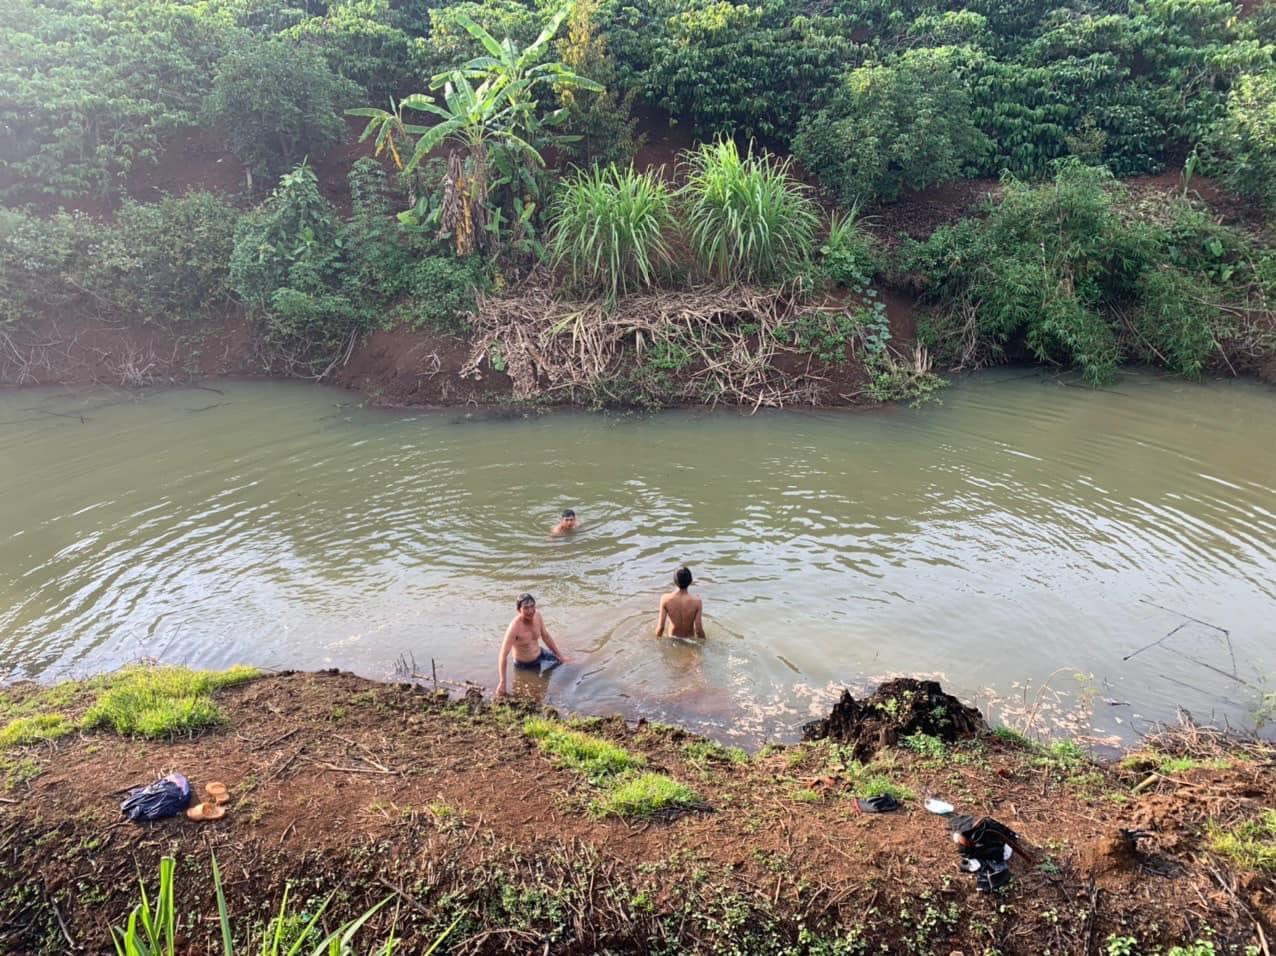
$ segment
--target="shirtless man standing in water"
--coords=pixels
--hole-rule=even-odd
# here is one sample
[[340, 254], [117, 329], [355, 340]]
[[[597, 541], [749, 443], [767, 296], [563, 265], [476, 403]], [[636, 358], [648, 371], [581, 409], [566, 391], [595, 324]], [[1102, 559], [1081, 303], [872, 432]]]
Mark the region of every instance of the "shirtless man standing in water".
[[674, 576], [675, 590], [662, 596], [660, 600], [660, 614], [656, 636], [665, 636], [666, 622], [670, 625], [671, 632], [670, 636], [688, 638], [694, 636], [702, 639], [706, 637], [702, 621], [702, 601], [690, 595], [687, 590], [692, 582], [692, 572], [684, 565], [676, 571]]
[[[506, 631], [498, 658], [499, 680], [496, 692], [497, 696], [504, 695], [507, 687], [506, 678], [509, 653], [513, 649], [516, 668], [540, 671], [543, 666], [547, 669], [561, 663], [571, 662], [559, 648], [546, 628], [533, 596], [529, 594], [522, 594], [516, 601], [517, 612]], [[547, 645], [548, 651], [540, 647], [541, 640]]]

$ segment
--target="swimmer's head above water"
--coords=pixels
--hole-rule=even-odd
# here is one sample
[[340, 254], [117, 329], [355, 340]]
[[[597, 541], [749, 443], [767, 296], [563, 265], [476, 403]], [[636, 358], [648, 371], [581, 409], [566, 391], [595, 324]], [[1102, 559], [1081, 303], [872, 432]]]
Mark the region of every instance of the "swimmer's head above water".
[[559, 521], [552, 530], [552, 533], [557, 534], [569, 533], [575, 531], [577, 527], [578, 521], [575, 511], [571, 508], [567, 508], [562, 511]]
[[678, 568], [674, 575], [674, 582], [679, 589], [686, 590], [692, 583], [693, 579], [692, 572], [685, 566]]
[[534, 597], [529, 593], [523, 593], [516, 599], [516, 608], [521, 614], [524, 619], [530, 622], [534, 618], [536, 610], [536, 602]]

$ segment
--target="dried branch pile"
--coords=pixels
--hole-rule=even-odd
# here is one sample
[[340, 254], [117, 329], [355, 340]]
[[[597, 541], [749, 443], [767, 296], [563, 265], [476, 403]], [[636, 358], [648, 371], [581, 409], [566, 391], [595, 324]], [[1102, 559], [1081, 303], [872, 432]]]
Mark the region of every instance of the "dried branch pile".
[[721, 402], [754, 408], [827, 402], [831, 384], [811, 368], [819, 363], [795, 347], [789, 324], [800, 314], [831, 310], [802, 304], [792, 288], [764, 289], [735, 284], [731, 287], [652, 292], [609, 302], [605, 300], [567, 301], [541, 286], [523, 287], [504, 296], [483, 298], [472, 322], [475, 330], [471, 354], [461, 374], [477, 374], [484, 359], [498, 354], [513, 382], [515, 396], [625, 404], [643, 400]]

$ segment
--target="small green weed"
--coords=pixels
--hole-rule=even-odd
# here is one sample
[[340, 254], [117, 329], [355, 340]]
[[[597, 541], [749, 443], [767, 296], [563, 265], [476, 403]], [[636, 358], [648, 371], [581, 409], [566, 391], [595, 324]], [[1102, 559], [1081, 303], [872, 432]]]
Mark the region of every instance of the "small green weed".
[[1073, 772], [1089, 762], [1088, 754], [1076, 743], [1069, 740], [1060, 740], [1040, 749], [1040, 754], [1031, 761], [1035, 766], [1067, 772]]
[[1105, 952], [1107, 956], [1135, 956], [1137, 949], [1137, 938], [1130, 936], [1119, 936], [1112, 934], [1107, 938]]
[[1202, 759], [1183, 756], [1185, 757], [1167, 757], [1157, 764], [1156, 769], [1160, 774], [1169, 775], [1187, 772], [1196, 769], [1210, 769], [1219, 770], [1226, 769], [1232, 766], [1232, 762], [1224, 758]]
[[1211, 850], [1226, 856], [1245, 869], [1267, 872], [1276, 872], [1276, 810], [1266, 808], [1256, 817], [1245, 820], [1227, 829], [1212, 823], [1208, 829], [1208, 844]]
[[557, 722], [532, 716], [523, 723], [523, 732], [535, 741], [542, 751], [553, 756], [560, 766], [579, 771], [596, 784], [623, 772], [645, 766], [645, 759], [603, 739], [569, 729]]
[[916, 793], [907, 786], [895, 783], [884, 773], [869, 766], [851, 765], [846, 774], [857, 797], [866, 798], [884, 795], [889, 795], [898, 800], [917, 800]]
[[993, 730], [993, 734], [1003, 742], [1022, 749], [1034, 751], [1039, 750], [1039, 745], [1025, 735], [1005, 725], [1000, 725]]
[[592, 804], [592, 809], [601, 816], [649, 817], [669, 811], [701, 805], [702, 801], [698, 794], [689, 787], [662, 774], [648, 772], [630, 776], [621, 781]]
[[792, 799], [797, 802], [810, 803], [820, 803], [822, 798], [820, 792], [813, 789], [804, 788], [793, 792]]
[[748, 754], [743, 749], [736, 747], [726, 747], [711, 741], [690, 741], [683, 744], [681, 749], [684, 757], [690, 762], [697, 764], [703, 764], [713, 762], [720, 763], [743, 764], [748, 762]]
[[44, 771], [39, 763], [30, 758], [25, 757], [20, 759], [11, 761], [0, 757], [0, 773], [4, 773], [5, 781], [5, 788], [11, 790], [28, 782], [39, 776]]
[[928, 759], [941, 760], [947, 755], [947, 747], [941, 739], [935, 736], [919, 732], [904, 738], [901, 742], [903, 746]]

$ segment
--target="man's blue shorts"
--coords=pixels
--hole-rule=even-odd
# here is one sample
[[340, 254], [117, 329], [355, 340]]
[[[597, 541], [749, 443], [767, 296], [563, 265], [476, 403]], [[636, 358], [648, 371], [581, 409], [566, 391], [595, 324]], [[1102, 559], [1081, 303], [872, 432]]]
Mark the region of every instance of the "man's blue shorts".
[[561, 663], [560, 659], [554, 654], [546, 649], [542, 649], [539, 657], [531, 661], [521, 661], [515, 658], [514, 665], [516, 668], [528, 670], [539, 670], [543, 668], [550, 668]]

